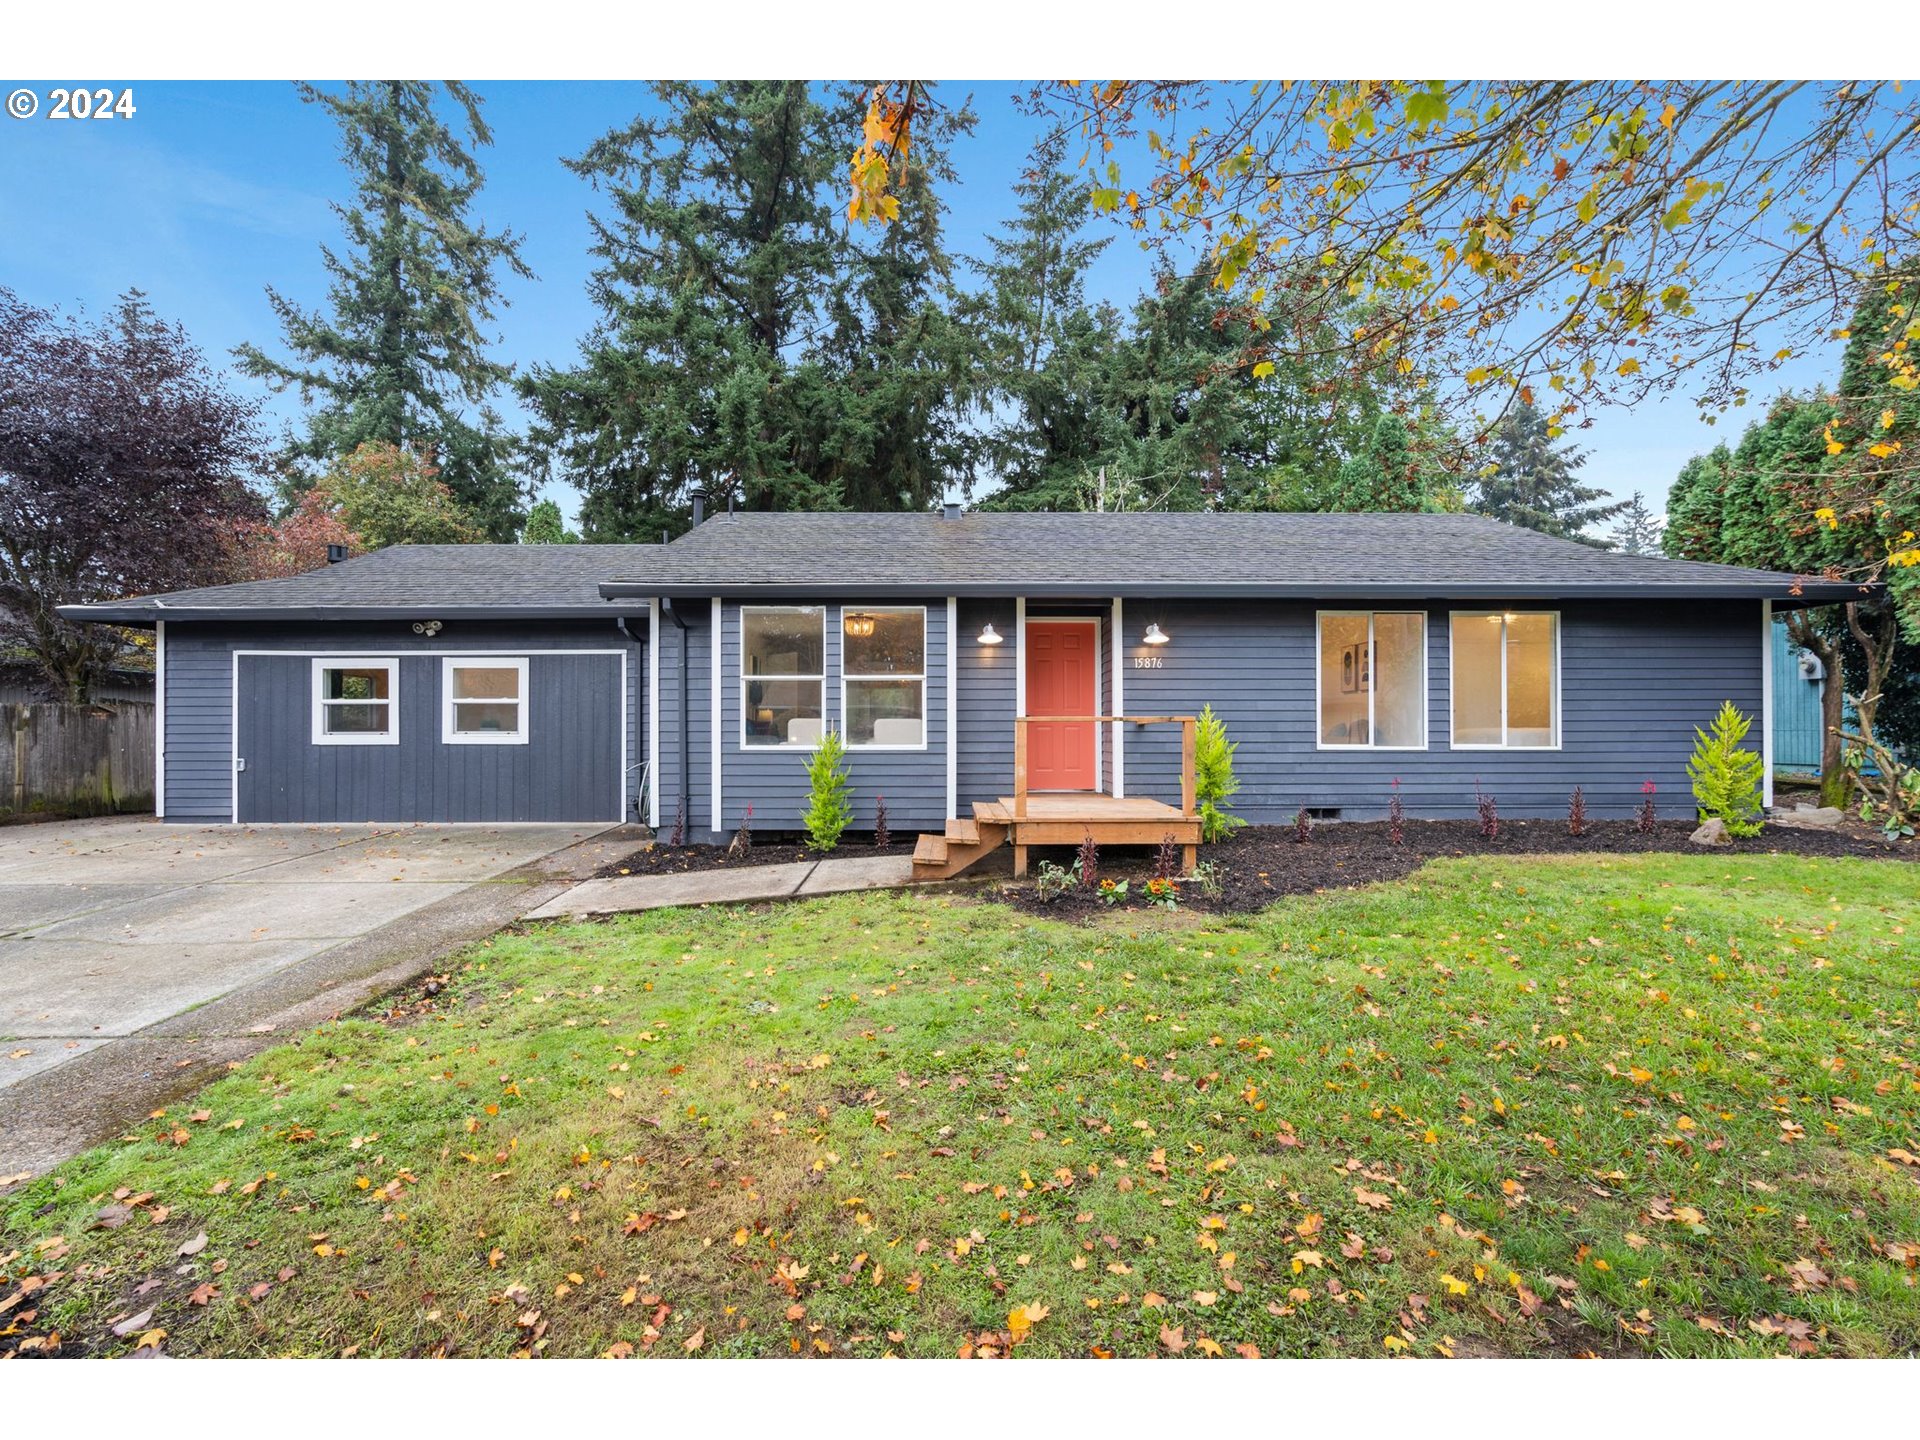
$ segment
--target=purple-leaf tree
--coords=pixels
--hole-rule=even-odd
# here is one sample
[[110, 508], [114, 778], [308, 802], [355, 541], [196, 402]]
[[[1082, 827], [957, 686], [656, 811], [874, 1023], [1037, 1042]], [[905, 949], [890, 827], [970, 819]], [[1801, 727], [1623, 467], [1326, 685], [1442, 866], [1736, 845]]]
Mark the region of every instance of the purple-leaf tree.
[[247, 480], [260, 464], [253, 405], [228, 393], [181, 329], [157, 319], [139, 291], [129, 291], [110, 314], [98, 320], [68, 317], [27, 303], [0, 286], [0, 642], [32, 656], [59, 695], [84, 702], [96, 677], [127, 643], [113, 628], [75, 624], [58, 616], [57, 606], [215, 583], [230, 577], [238, 534], [266, 513]]

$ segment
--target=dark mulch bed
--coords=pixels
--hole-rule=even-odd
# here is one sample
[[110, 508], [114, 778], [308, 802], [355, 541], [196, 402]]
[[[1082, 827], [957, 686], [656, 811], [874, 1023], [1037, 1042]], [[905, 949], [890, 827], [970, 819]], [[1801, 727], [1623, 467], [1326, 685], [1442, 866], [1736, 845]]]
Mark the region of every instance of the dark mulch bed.
[[[1202, 848], [1201, 857], [1213, 863], [1221, 881], [1220, 896], [1209, 900], [1192, 884], [1182, 885], [1181, 908], [1220, 913], [1255, 911], [1282, 896], [1401, 879], [1434, 858], [1487, 855], [1687, 852], [1728, 856], [1779, 854], [1920, 860], [1920, 845], [1910, 841], [1891, 847], [1862, 825], [1832, 832], [1770, 826], [1761, 835], [1712, 852], [1689, 844], [1694, 821], [1664, 821], [1650, 834], [1641, 834], [1632, 821], [1596, 821], [1582, 837], [1570, 836], [1564, 820], [1502, 821], [1497, 840], [1483, 838], [1475, 821], [1406, 822], [1404, 844], [1394, 846], [1386, 822], [1345, 822], [1317, 827], [1306, 844], [1298, 843], [1293, 827], [1247, 826], [1222, 844]], [[1124, 908], [1142, 909], [1141, 888], [1153, 871], [1152, 851], [1114, 849], [1102, 853], [1100, 875], [1129, 880], [1130, 894], [1125, 905], [1108, 906], [1089, 890], [1077, 889], [1051, 902], [1042, 902], [1030, 880], [1004, 886], [1002, 899], [1030, 913], [1070, 920]], [[1074, 852], [1035, 849], [1030, 855], [1035, 872], [1041, 859], [1070, 865]]]
[[[729, 855], [724, 847], [701, 844], [673, 847], [662, 841], [643, 846], [597, 869], [596, 878], [679, 873], [818, 860], [823, 856], [790, 837], [782, 835], [754, 841], [742, 856]], [[834, 859], [912, 856], [916, 837], [911, 834], [895, 836], [884, 850], [871, 844], [869, 839], [843, 839], [829, 854]]]

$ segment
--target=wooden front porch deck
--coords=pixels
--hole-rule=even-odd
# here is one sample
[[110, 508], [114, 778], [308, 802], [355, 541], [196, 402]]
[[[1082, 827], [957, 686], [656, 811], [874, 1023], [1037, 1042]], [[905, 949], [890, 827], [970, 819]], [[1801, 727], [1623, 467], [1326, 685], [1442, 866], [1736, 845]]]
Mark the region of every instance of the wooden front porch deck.
[[[1006, 842], [1014, 846], [1014, 875], [1026, 874], [1028, 847], [1079, 845], [1089, 834], [1097, 844], [1158, 846], [1169, 836], [1182, 847], [1183, 871], [1192, 871], [1200, 838], [1200, 823], [1194, 800], [1194, 717], [1016, 717], [1015, 793], [992, 802], [974, 802], [972, 817], [948, 819], [944, 835], [922, 834], [913, 857], [917, 876], [943, 880], [959, 873]], [[1180, 724], [1183, 730], [1181, 807], [1147, 797], [1120, 797], [1094, 792], [1030, 792], [1026, 787], [1026, 742], [1029, 723]]]

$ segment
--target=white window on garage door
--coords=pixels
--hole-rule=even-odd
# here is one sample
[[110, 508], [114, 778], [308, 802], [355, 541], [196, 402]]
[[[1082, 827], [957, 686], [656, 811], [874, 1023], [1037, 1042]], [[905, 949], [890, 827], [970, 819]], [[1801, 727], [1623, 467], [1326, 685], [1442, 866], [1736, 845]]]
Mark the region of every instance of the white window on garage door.
[[442, 739], [447, 744], [524, 744], [528, 742], [527, 707], [528, 659], [524, 657], [471, 656], [443, 658]]
[[312, 659], [312, 743], [319, 745], [390, 745], [398, 743], [399, 665], [395, 657], [322, 656]]

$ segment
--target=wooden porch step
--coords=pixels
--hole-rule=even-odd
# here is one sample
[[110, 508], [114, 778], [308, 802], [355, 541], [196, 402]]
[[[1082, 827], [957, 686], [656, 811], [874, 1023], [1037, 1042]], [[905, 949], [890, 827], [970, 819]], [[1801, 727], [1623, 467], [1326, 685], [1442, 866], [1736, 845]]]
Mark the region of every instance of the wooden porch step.
[[972, 807], [976, 824], [1009, 825], [1012, 819], [1011, 813], [1002, 802], [974, 802]]
[[915, 879], [924, 880], [947, 879], [962, 872], [1006, 842], [1008, 834], [1007, 826], [960, 819], [949, 819], [945, 835], [922, 833], [917, 841], [913, 861]]

